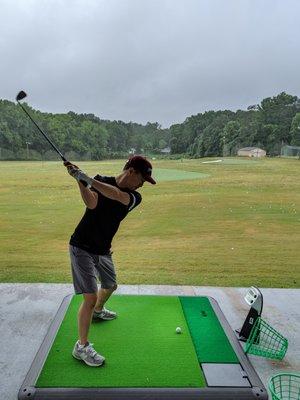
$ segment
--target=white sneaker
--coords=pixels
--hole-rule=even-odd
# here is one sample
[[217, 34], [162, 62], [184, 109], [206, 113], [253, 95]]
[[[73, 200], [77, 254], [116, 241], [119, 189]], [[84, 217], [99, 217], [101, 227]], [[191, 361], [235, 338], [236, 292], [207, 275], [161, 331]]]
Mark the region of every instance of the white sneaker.
[[94, 348], [92, 343], [88, 343], [86, 346], [82, 345], [77, 341], [74, 347], [72, 354], [74, 358], [84, 361], [87, 365], [94, 367], [102, 366], [105, 362], [105, 358], [96, 352]]
[[100, 312], [94, 311], [93, 314], [93, 319], [110, 320], [112, 320], [116, 318], [117, 317], [117, 313], [113, 311], [111, 311], [105, 308], [103, 308]]

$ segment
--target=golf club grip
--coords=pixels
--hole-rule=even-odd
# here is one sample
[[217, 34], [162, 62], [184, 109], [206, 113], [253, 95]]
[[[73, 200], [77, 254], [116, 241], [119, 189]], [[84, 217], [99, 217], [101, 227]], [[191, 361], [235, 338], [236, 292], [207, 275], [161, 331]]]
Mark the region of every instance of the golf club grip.
[[[71, 162], [67, 160], [61, 155], [62, 160], [66, 163], [72, 164], [71, 163]], [[87, 187], [87, 183], [84, 181], [80, 180], [80, 183], [86, 187]]]

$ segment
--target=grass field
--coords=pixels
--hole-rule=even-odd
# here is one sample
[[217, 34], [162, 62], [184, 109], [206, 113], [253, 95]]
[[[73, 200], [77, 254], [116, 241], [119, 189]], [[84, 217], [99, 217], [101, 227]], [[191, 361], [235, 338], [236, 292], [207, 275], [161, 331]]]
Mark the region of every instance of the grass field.
[[[129, 215], [123, 223], [113, 242], [114, 259], [117, 267], [119, 284], [166, 284], [227, 286], [300, 287], [300, 186], [299, 173], [300, 161], [295, 159], [267, 159], [257, 160], [229, 158], [219, 162], [210, 162], [218, 159], [178, 160], [153, 160], [154, 174], [158, 181], [156, 186], [146, 184], [141, 190], [144, 202]], [[68, 253], [68, 240], [85, 210], [76, 184], [59, 162], [0, 162], [1, 173], [0, 202], [1, 223], [0, 228], [0, 282], [71, 282]], [[123, 168], [124, 160], [97, 162], [80, 162], [80, 167], [90, 174], [116, 175]]]

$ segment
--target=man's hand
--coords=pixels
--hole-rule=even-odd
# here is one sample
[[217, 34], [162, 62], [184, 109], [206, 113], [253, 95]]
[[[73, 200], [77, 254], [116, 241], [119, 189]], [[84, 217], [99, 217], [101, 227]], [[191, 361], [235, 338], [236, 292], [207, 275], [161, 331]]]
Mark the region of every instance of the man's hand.
[[82, 171], [75, 165], [67, 161], [68, 162], [64, 162], [64, 164], [67, 168], [70, 175], [79, 182], [83, 183], [85, 185], [83, 186], [91, 187], [92, 185], [92, 178], [91, 178]]
[[69, 174], [74, 177], [78, 182], [85, 183], [86, 183], [87, 188], [92, 186], [92, 178], [91, 178], [82, 171], [79, 169], [72, 168], [74, 169], [70, 169]]
[[79, 169], [79, 167], [74, 164], [70, 163], [72, 162], [66, 161], [65, 160], [64, 165], [68, 170], [68, 171], [70, 174], [69, 170], [74, 169]]

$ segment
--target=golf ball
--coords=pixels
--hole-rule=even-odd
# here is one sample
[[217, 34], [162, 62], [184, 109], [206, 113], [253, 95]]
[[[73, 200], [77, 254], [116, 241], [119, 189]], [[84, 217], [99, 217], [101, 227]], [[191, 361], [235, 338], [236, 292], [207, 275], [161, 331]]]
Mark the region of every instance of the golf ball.
[[176, 333], [179, 334], [182, 332], [180, 327], [177, 327], [176, 329]]

